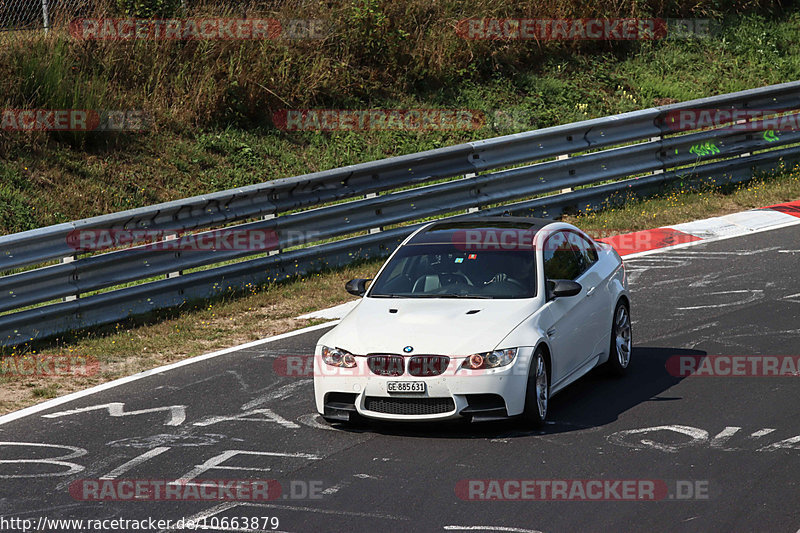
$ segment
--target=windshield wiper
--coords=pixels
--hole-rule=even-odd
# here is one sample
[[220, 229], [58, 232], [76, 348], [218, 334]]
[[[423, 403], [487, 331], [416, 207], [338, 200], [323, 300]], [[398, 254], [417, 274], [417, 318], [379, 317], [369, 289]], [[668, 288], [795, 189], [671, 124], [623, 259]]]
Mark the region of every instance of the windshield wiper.
[[407, 297], [407, 296], [396, 294], [370, 294], [369, 297], [374, 298], [403, 298]]

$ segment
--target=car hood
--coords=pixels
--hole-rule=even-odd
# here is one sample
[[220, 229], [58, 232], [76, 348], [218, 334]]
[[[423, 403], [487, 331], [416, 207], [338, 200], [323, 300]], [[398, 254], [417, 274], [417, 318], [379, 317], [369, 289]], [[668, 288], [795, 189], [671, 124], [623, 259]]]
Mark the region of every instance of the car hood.
[[403, 347], [411, 346], [414, 350], [410, 354], [437, 354], [455, 356], [464, 356], [506, 346], [497, 346], [518, 324], [536, 310], [535, 300], [525, 299], [516, 300], [462, 299], [423, 299], [363, 298], [351, 312], [332, 330], [320, 339], [319, 344], [341, 348], [358, 355], [374, 353], [404, 353]]

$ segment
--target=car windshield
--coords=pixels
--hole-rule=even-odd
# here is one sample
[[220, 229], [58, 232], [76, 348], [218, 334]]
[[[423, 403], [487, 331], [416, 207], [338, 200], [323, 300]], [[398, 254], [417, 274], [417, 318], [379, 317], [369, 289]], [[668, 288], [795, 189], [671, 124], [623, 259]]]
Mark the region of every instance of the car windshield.
[[413, 244], [401, 247], [371, 286], [368, 297], [382, 298], [468, 298], [517, 299], [535, 297], [534, 253], [530, 250], [501, 250], [472, 252], [461, 250], [455, 244]]

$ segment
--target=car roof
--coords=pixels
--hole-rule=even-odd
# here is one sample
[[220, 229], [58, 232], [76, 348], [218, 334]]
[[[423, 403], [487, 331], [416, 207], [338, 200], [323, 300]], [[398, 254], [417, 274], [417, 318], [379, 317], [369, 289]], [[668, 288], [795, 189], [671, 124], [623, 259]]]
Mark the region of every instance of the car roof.
[[493, 217], [467, 217], [433, 223], [422, 230], [411, 238], [406, 244], [431, 244], [452, 243], [454, 236], [466, 229], [495, 230], [526, 230], [534, 234], [546, 226], [558, 221], [554, 220], [528, 217], [495, 216]]

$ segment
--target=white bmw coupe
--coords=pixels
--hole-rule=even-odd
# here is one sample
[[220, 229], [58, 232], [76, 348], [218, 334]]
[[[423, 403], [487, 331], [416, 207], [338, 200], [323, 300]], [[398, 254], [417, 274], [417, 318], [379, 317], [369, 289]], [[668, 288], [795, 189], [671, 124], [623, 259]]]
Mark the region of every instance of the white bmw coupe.
[[610, 245], [599, 243], [571, 224], [539, 219], [511, 217], [479, 217], [430, 223], [413, 233], [393, 252], [367, 290], [368, 279], [354, 279], [347, 283], [347, 291], [363, 298], [339, 324], [318, 340], [314, 360], [314, 386], [317, 411], [328, 421], [351, 421], [357, 417], [404, 421], [423, 421], [464, 418], [479, 421], [519, 416], [536, 426], [544, 423], [550, 397], [600, 364], [613, 374], [622, 375], [629, 364], [632, 349], [630, 303], [623, 261]]

